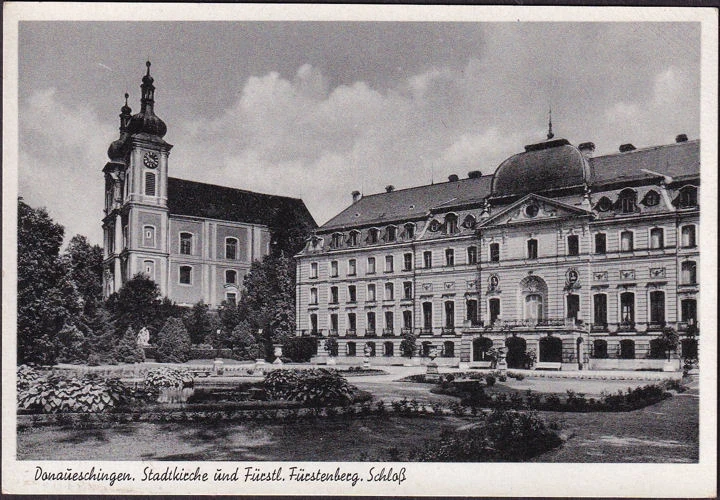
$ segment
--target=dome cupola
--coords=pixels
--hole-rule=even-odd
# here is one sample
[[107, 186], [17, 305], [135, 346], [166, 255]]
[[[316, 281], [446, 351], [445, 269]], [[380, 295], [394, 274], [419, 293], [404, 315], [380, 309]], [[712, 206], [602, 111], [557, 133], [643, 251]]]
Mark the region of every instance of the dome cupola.
[[162, 138], [167, 133], [167, 127], [163, 120], [154, 114], [154, 92], [155, 88], [153, 84], [154, 80], [150, 74], [150, 68], [151, 64], [148, 60], [146, 63], [147, 69], [146, 75], [142, 78], [141, 92], [142, 90], [141, 104], [141, 108], [140, 112], [131, 117], [128, 127], [128, 133], [133, 134], [144, 133]]
[[124, 157], [124, 148], [128, 135], [127, 129], [130, 122], [132, 109], [128, 105], [129, 94], [125, 92], [125, 104], [122, 106], [120, 116], [120, 138], [112, 142], [107, 153], [111, 161], [122, 161]]
[[586, 185], [592, 182], [590, 167], [584, 155], [574, 146], [565, 139], [553, 139], [549, 132], [547, 141], [536, 144], [525, 146], [525, 152], [511, 156], [500, 164], [494, 176], [492, 186], [492, 197], [501, 197], [541, 193], [561, 189]]

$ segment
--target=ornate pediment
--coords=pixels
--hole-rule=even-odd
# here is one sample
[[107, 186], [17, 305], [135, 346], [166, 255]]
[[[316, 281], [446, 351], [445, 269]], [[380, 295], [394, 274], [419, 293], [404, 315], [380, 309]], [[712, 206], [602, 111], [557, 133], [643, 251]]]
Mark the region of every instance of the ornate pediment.
[[486, 227], [491, 226], [530, 223], [546, 220], [553, 220], [584, 217], [594, 217], [593, 213], [587, 210], [534, 194], [525, 197], [481, 222], [479, 226]]

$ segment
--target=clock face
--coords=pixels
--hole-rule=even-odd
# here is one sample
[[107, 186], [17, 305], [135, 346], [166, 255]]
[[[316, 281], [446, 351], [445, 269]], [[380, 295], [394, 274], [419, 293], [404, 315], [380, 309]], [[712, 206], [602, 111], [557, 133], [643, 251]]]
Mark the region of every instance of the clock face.
[[158, 167], [159, 159], [156, 153], [152, 152], [147, 152], [144, 156], [143, 162], [146, 167], [150, 168], [154, 168]]

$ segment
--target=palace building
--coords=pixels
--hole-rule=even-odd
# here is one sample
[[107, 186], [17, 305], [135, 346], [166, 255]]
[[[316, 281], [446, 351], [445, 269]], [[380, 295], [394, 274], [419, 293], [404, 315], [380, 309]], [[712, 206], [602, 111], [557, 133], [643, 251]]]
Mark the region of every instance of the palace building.
[[268, 254], [273, 243], [273, 229], [293, 221], [315, 229], [316, 225], [302, 200], [253, 192], [169, 177], [169, 154], [172, 146], [163, 139], [167, 131], [166, 125], [154, 112], [154, 84], [148, 61], [146, 74], [142, 79], [141, 111], [133, 116], [126, 100], [120, 115], [120, 137], [111, 144], [108, 150], [109, 160], [103, 170], [105, 177], [105, 208], [102, 222], [104, 233], [104, 265], [103, 284], [105, 297], [119, 290], [128, 279], [139, 273], [144, 273], [158, 283], [161, 293], [181, 305], [191, 305], [202, 300], [214, 308], [225, 300], [234, 301], [239, 297], [244, 277], [253, 262]]
[[297, 335], [317, 335], [321, 352], [326, 337], [338, 337], [340, 362], [369, 353], [376, 364], [400, 362], [402, 335], [413, 333], [421, 356], [437, 350], [440, 362], [486, 366], [491, 354], [501, 347], [509, 368], [614, 369], [658, 369], [665, 353], [658, 339], [665, 327], [674, 327], [682, 340], [682, 356], [697, 356], [698, 249], [700, 162], [700, 142], [678, 134], [674, 143], [639, 149], [624, 143], [617, 153], [595, 157], [593, 142], [572, 145], [565, 139], [554, 139], [551, 130], [546, 141], [533, 144], [502, 162], [491, 176], [473, 170], [464, 180], [452, 174], [447, 182], [397, 190], [388, 185], [385, 192], [366, 196], [354, 191], [351, 205], [318, 229], [297, 257]]

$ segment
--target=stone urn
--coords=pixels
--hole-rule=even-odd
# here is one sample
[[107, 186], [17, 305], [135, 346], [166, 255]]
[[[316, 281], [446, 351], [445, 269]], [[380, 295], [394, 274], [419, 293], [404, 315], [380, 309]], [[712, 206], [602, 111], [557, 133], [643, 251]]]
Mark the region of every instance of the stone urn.
[[281, 359], [283, 353], [281, 345], [275, 345], [274, 348], [274, 353], [275, 359], [273, 362], [274, 365], [282, 365], [283, 363]]

